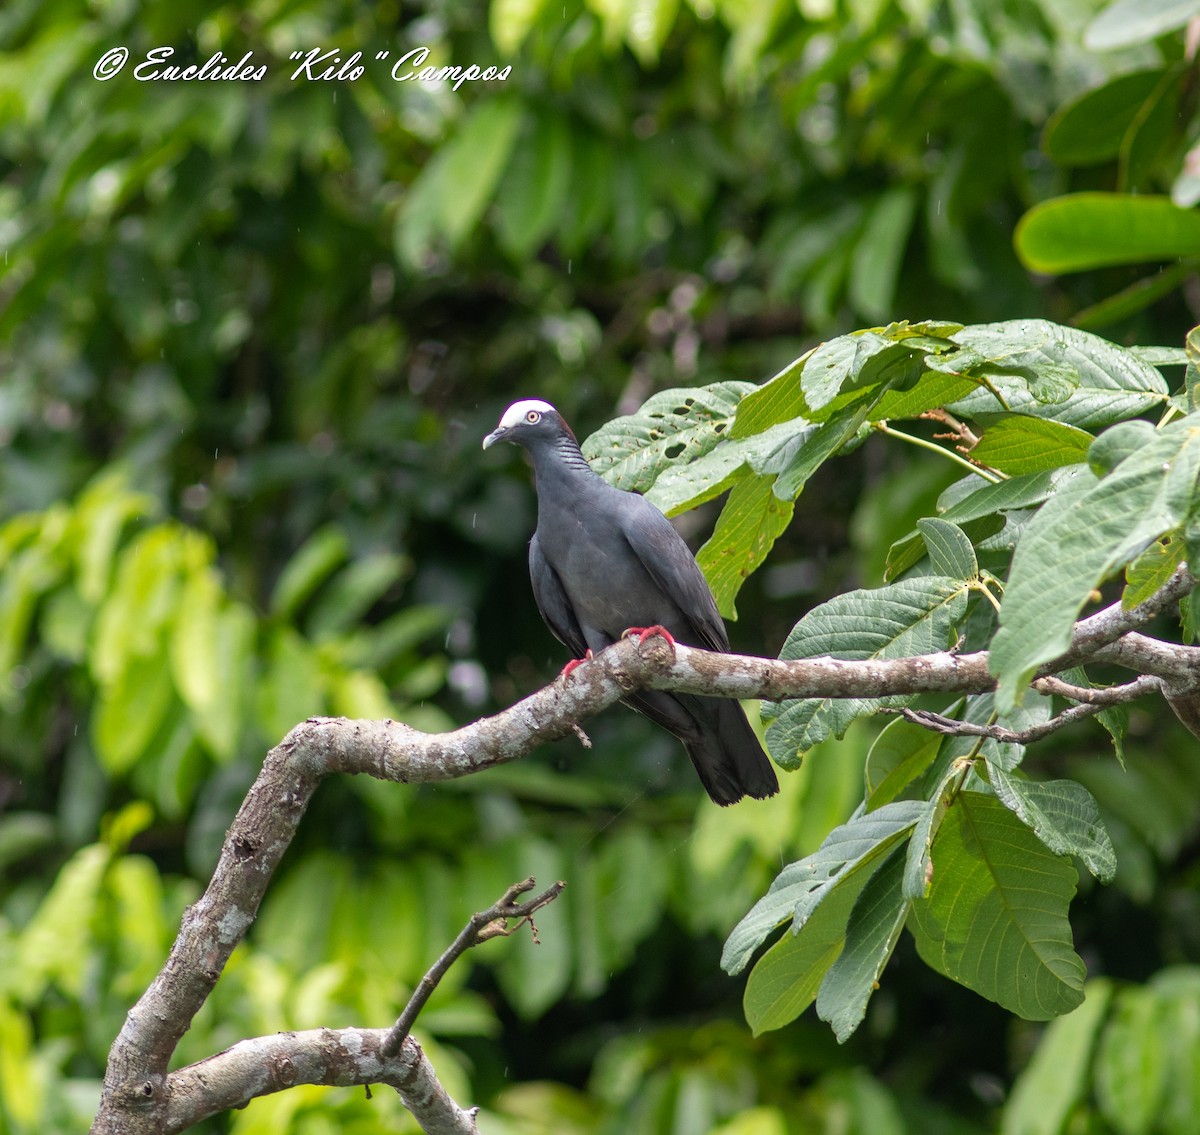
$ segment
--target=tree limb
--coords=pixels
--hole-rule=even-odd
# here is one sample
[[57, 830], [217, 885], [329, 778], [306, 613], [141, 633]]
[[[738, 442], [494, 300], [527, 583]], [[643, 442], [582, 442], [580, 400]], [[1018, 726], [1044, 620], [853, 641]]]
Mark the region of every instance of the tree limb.
[[954, 719], [935, 712], [904, 707], [893, 711], [899, 713], [906, 720], [944, 735], [983, 737], [1010, 744], [1027, 745], [1043, 738], [1071, 723], [1096, 715], [1109, 706], [1132, 700], [1151, 692], [1161, 692], [1163, 685], [1162, 680], [1152, 675], [1145, 675], [1132, 682], [1103, 690], [1086, 691], [1078, 687], [1069, 687], [1083, 693], [1102, 693], [1110, 695], [1103, 699], [1092, 699], [1071, 707], [1046, 721], [1021, 730], [1015, 730], [996, 724], [980, 724]]
[[[526, 922], [532, 926], [532, 915], [555, 899], [567, 885], [560, 880], [545, 891], [522, 903], [517, 903], [516, 899], [533, 888], [535, 880], [531, 877], [522, 882], [512, 885], [501, 899], [487, 910], [473, 914], [453, 942], [422, 978], [417, 988], [387, 1036], [381, 1050], [384, 1057], [394, 1057], [409, 1034], [418, 1015], [449, 968], [462, 954], [480, 942], [498, 936], [507, 936]], [[508, 921], [518, 919], [516, 926], [509, 928]]]
[[[131, 1010], [111, 1049], [93, 1135], [154, 1135], [168, 1129], [183, 1072], [167, 1075], [171, 1055], [254, 919], [272, 877], [320, 780], [335, 773], [365, 774], [398, 782], [433, 782], [452, 779], [525, 756], [540, 745], [572, 734], [583, 722], [635, 690], [653, 688], [737, 698], [870, 697], [928, 692], [977, 693], [995, 688], [985, 651], [963, 656], [949, 652], [903, 659], [847, 661], [826, 658], [792, 661], [725, 655], [667, 643], [657, 636], [640, 643], [627, 639], [506, 710], [448, 733], [428, 735], [396, 722], [313, 718], [296, 727], [270, 753], [230, 827], [210, 883], [201, 898], [187, 910], [164, 967]], [[1161, 642], [1136, 632], [1193, 586], [1182, 568], [1153, 597], [1127, 612], [1115, 604], [1077, 623], [1069, 651], [1038, 671], [1042, 678], [1091, 659], [1115, 663], [1163, 679], [1167, 696], [1187, 727], [1200, 730], [1200, 649]], [[210, 1101], [193, 1104], [197, 1114], [221, 1109]], [[420, 1122], [434, 1122], [414, 1108]]]
[[448, 1096], [419, 1044], [408, 1036], [395, 1056], [384, 1057], [382, 1049], [390, 1030], [349, 1028], [289, 1032], [244, 1040], [228, 1049], [170, 1074], [166, 1083], [168, 1106], [159, 1132], [174, 1135], [217, 1113], [244, 1106], [255, 1098], [303, 1084], [334, 1086], [385, 1084], [395, 1089], [429, 1135], [478, 1135], [474, 1109], [463, 1109]]

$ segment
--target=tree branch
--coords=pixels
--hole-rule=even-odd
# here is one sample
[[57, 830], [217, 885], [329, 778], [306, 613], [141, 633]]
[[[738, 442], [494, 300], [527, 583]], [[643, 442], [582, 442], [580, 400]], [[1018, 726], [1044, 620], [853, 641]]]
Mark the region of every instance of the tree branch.
[[[517, 903], [516, 899], [533, 888], [535, 880], [531, 877], [522, 882], [512, 885], [501, 899], [487, 910], [473, 914], [453, 942], [423, 977], [413, 995], [388, 1034], [381, 1050], [385, 1058], [394, 1057], [409, 1034], [417, 1017], [442, 978], [456, 960], [470, 948], [493, 937], [509, 935], [526, 922], [532, 926], [532, 915], [558, 897], [567, 884], [560, 880], [545, 891], [522, 903]], [[510, 919], [518, 919], [516, 926], [508, 927]]]
[[242, 1041], [226, 1050], [171, 1074], [166, 1081], [168, 1107], [160, 1131], [166, 1135], [174, 1135], [217, 1113], [245, 1106], [252, 1099], [303, 1084], [337, 1086], [384, 1084], [395, 1089], [429, 1135], [478, 1135], [474, 1109], [463, 1109], [447, 1095], [419, 1044], [408, 1036], [396, 1054], [388, 1058], [381, 1052], [390, 1030], [347, 1028], [282, 1033]]
[[[296, 727], [270, 753], [230, 827], [210, 883], [201, 898], [187, 910], [164, 967], [128, 1015], [110, 1051], [94, 1135], [154, 1135], [168, 1128], [181, 1073], [168, 1077], [168, 1066], [176, 1047], [254, 919], [272, 877], [320, 780], [335, 773], [365, 774], [402, 783], [444, 781], [525, 756], [540, 745], [572, 734], [582, 723], [634, 690], [653, 688], [737, 698], [870, 697], [928, 692], [977, 693], [995, 688], [985, 651], [963, 656], [947, 652], [912, 658], [852, 661], [823, 658], [796, 662], [720, 654], [667, 643], [657, 636], [640, 643], [627, 639], [504, 711], [445, 734], [427, 735], [397, 722], [313, 718]], [[1069, 651], [1038, 671], [1042, 678], [1090, 659], [1116, 663], [1163, 679], [1168, 699], [1188, 728], [1200, 729], [1200, 649], [1161, 642], [1135, 632], [1193, 586], [1182, 567], [1156, 595], [1128, 612], [1115, 605], [1078, 622]], [[221, 1107], [206, 1098], [195, 1113], [212, 1114]]]
[[1096, 715], [1111, 705], [1132, 700], [1151, 692], [1162, 692], [1162, 680], [1152, 675], [1145, 675], [1130, 683], [1101, 690], [1084, 690], [1078, 687], [1069, 687], [1083, 693], [1102, 693], [1109, 696], [1089, 700], [1071, 707], [1046, 721], [1019, 731], [996, 724], [980, 724], [954, 719], [928, 710], [915, 710], [905, 707], [890, 711], [899, 713], [905, 720], [942, 734], [990, 738], [1008, 744], [1029, 745], [1074, 722]]

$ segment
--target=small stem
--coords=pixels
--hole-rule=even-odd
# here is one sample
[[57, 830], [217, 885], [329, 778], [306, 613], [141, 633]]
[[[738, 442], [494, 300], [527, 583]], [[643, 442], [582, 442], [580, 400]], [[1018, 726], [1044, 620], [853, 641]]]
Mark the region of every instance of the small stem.
[[904, 441], [938, 454], [952, 461], [989, 482], [995, 484], [1008, 478], [987, 471], [973, 464], [954, 452], [927, 440], [896, 430], [883, 421], [871, 423], [877, 431]]

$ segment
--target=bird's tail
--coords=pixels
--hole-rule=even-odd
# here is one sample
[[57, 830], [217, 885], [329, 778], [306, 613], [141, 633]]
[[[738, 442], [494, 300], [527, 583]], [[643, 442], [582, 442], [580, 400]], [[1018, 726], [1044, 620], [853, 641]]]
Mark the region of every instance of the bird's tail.
[[735, 803], [747, 795], [757, 798], [769, 797], [778, 791], [778, 782], [772, 765], [737, 700], [670, 694], [659, 691], [643, 691], [625, 698], [626, 703], [671, 732], [682, 741], [704, 787], [712, 800], [721, 806]]
[[738, 702], [730, 699], [695, 698], [701, 704], [696, 715], [702, 719], [699, 736], [685, 740], [685, 748], [710, 798], [720, 806], [735, 803], [747, 795], [759, 799], [773, 796], [780, 788], [774, 769]]

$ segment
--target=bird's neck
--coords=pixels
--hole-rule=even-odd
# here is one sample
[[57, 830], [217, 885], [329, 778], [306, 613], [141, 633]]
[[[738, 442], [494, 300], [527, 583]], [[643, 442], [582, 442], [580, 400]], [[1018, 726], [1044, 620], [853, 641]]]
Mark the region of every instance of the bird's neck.
[[568, 475], [592, 477], [596, 475], [588, 463], [576, 441], [568, 437], [562, 436], [555, 439], [549, 444], [537, 447], [532, 453], [535, 475], [541, 478], [562, 477], [564, 473]]

